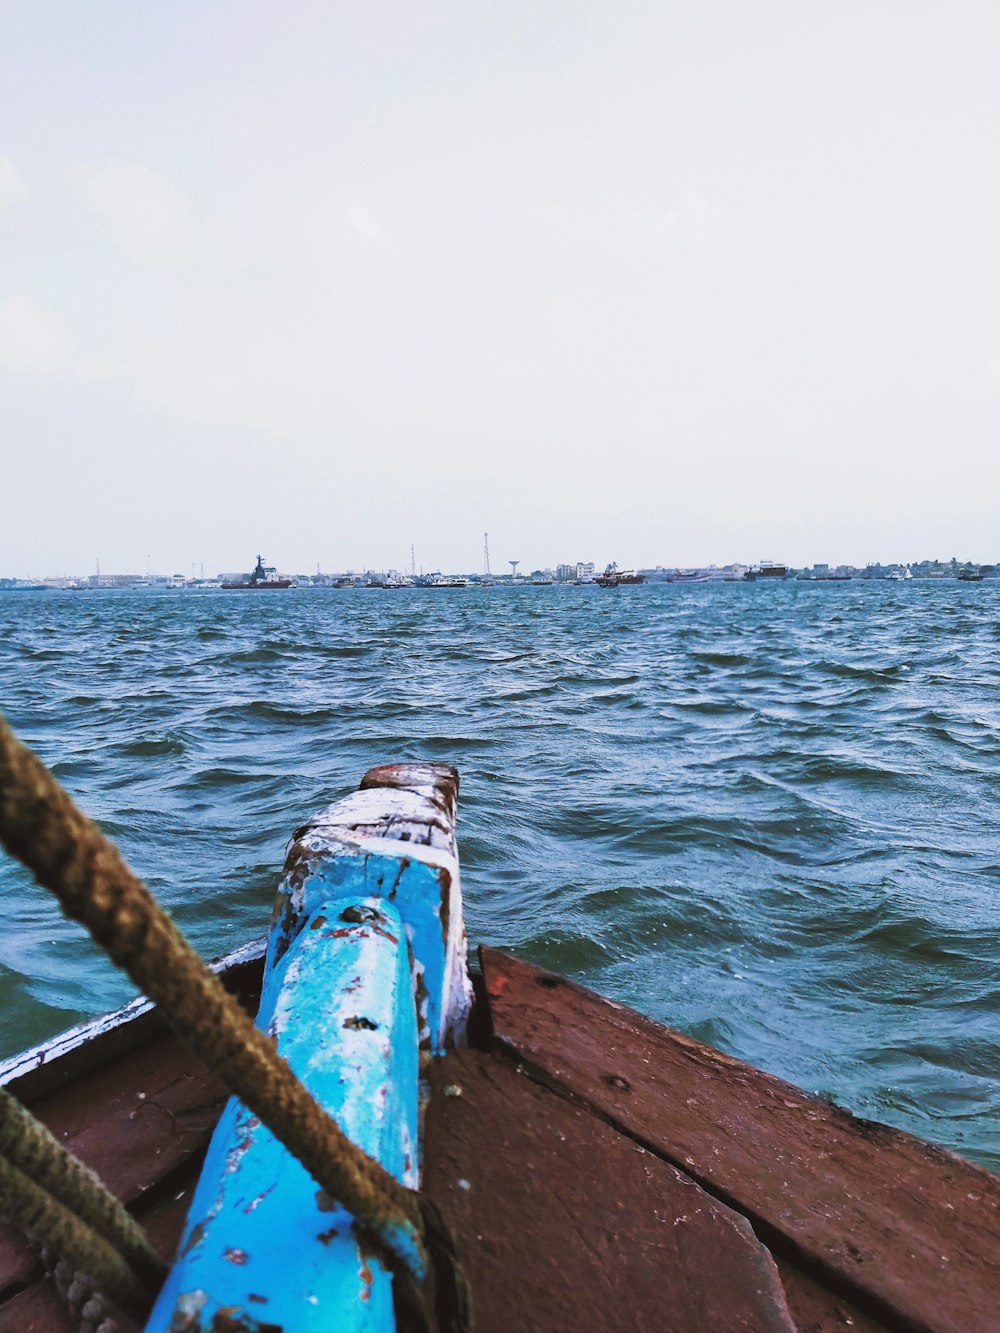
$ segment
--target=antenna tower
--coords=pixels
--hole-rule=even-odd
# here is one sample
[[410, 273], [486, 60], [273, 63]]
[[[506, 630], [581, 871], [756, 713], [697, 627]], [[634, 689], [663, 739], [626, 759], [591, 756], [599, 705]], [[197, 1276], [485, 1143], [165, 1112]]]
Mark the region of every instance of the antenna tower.
[[484, 547], [485, 569], [485, 573], [488, 578], [491, 575], [488, 536], [488, 531], [484, 535]]

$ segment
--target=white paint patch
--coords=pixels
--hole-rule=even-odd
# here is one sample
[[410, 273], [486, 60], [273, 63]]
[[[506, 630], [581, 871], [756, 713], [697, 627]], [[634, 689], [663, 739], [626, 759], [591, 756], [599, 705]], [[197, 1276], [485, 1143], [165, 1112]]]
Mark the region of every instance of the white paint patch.
[[[419, 863], [439, 873], [448, 886], [447, 918], [449, 930], [445, 943], [445, 973], [441, 1010], [442, 1015], [441, 1042], [464, 1047], [472, 996], [458, 857], [453, 821], [443, 814], [438, 804], [419, 791], [388, 787], [375, 787], [358, 791], [322, 810], [308, 821], [293, 847], [306, 857], [382, 856]], [[430, 843], [415, 840], [414, 833], [428, 830], [434, 837]]]

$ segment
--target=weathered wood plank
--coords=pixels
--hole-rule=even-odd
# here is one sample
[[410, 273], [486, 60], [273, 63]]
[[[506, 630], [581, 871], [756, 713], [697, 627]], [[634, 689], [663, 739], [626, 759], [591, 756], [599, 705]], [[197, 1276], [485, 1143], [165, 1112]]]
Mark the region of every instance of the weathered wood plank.
[[790, 1261], [780, 1256], [774, 1256], [794, 1324], [799, 1333], [855, 1333], [887, 1333], [887, 1325], [842, 1295], [832, 1292], [814, 1277], [805, 1273]]
[[130, 1054], [127, 1060], [106, 1065], [59, 1094], [41, 1100], [32, 1109], [60, 1141], [96, 1171], [110, 1190], [130, 1204], [207, 1142], [227, 1097], [221, 1082], [169, 1034]]
[[0, 1300], [5, 1292], [24, 1284], [41, 1272], [41, 1266], [37, 1254], [27, 1243], [21, 1232], [6, 1221], [0, 1223]]
[[[80, 1333], [82, 1324], [72, 1313], [50, 1278], [44, 1277], [12, 1296], [0, 1306], [0, 1333]], [[109, 1326], [117, 1333], [141, 1333], [140, 1325], [118, 1311], [104, 1306], [104, 1316], [114, 1319]], [[85, 1327], [93, 1329], [94, 1323], [87, 1323]]]
[[[221, 1083], [170, 1035], [164, 1035], [39, 1100], [31, 1109], [64, 1145], [95, 1170], [110, 1190], [127, 1204], [133, 1204], [188, 1159], [203, 1152], [227, 1097]], [[0, 1224], [0, 1292], [27, 1280], [38, 1271], [38, 1261], [17, 1231]]]
[[942, 1333], [995, 1333], [1000, 1324], [1000, 1179], [955, 1156], [905, 1134], [864, 1120], [579, 987], [496, 951], [483, 948], [481, 957], [495, 1040], [551, 1086], [592, 1106], [609, 1121], [688, 1173], [748, 1217], [767, 1243], [890, 1322]]
[[71, 1320], [61, 1299], [48, 1279], [36, 1283], [10, 1298], [0, 1309], [0, 1333], [77, 1333], [77, 1323]]
[[459, 773], [453, 766], [442, 764], [413, 762], [407, 763], [379, 765], [368, 770], [360, 783], [360, 790], [379, 788], [396, 788], [420, 793], [437, 805], [452, 825], [456, 820], [459, 785]]
[[[20, 1281], [25, 1283], [23, 1290], [10, 1290], [6, 1299], [0, 1298], [0, 1333], [77, 1333], [77, 1324], [71, 1318], [49, 1279], [43, 1276], [39, 1259], [28, 1250], [19, 1234], [10, 1230], [13, 1243], [24, 1253], [29, 1268]], [[191, 1154], [171, 1175], [169, 1180], [141, 1200], [135, 1209], [136, 1216], [156, 1250], [168, 1261], [174, 1258], [203, 1159], [203, 1152], [199, 1150]], [[0, 1252], [9, 1242], [5, 1239], [0, 1244]], [[124, 1325], [120, 1333], [128, 1333]]]
[[588, 1113], [520, 1074], [511, 1064], [480, 1052], [456, 1051], [433, 1063], [426, 1133], [425, 1191], [443, 1211], [459, 1241], [463, 1266], [472, 1287], [476, 1333], [508, 1333], [512, 1330], [599, 1329], [604, 1333], [674, 1330], [793, 1331], [775, 1264], [744, 1219], [712, 1200], [689, 1179]]
[[[52, 1129], [62, 1141], [92, 1166], [126, 1202], [134, 1205], [145, 1191], [155, 1187], [189, 1156], [198, 1162], [226, 1097], [219, 1083], [171, 1037], [148, 1000], [140, 998], [116, 1012], [84, 1024], [0, 1065], [0, 1080]], [[255, 1011], [263, 963], [264, 940], [235, 951], [211, 965], [241, 1002]], [[42, 1270], [38, 1258], [17, 1229], [0, 1220], [0, 1294], [37, 1279]]]

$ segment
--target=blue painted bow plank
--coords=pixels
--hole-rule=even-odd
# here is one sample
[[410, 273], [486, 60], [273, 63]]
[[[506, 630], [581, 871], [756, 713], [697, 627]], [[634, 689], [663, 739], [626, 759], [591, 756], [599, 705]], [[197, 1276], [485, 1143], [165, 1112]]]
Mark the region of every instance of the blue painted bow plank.
[[[294, 835], [268, 946], [258, 1026], [274, 1037], [279, 1052], [349, 1137], [410, 1188], [419, 1182], [419, 1061], [451, 1042], [462, 1042], [471, 997], [454, 826], [457, 775], [443, 767], [423, 765], [373, 770], [364, 781], [371, 786], [326, 809]], [[220, 1327], [252, 1331], [278, 1327], [288, 1333], [385, 1333], [394, 1328], [390, 1275], [358, 1239], [351, 1220], [243, 1105], [231, 1099], [212, 1140], [176, 1263], [147, 1325], [147, 1333], [197, 1333]]]

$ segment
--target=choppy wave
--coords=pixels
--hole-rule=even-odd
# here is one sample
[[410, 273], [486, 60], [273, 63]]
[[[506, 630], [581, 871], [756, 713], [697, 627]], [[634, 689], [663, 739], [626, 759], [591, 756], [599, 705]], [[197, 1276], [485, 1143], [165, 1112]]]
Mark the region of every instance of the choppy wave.
[[[444, 595], [313, 590], [256, 600], [209, 592], [0, 596], [3, 711], [143, 874], [203, 952], [214, 954], [264, 930], [287, 835], [309, 812], [355, 786], [367, 766], [395, 759], [447, 759], [462, 770], [460, 833], [470, 935], [520, 952], [871, 1117], [888, 1120], [1000, 1168], [995, 1126], [1000, 1115], [1000, 844], [993, 814], [1000, 783], [1000, 587], [932, 585], [647, 586], [608, 594], [592, 588], [458, 590]], [[128, 988], [16, 867], [0, 867], [7, 912], [0, 944], [0, 1048], [5, 1054], [127, 996]]]

